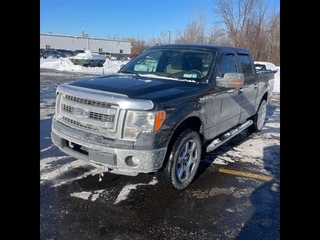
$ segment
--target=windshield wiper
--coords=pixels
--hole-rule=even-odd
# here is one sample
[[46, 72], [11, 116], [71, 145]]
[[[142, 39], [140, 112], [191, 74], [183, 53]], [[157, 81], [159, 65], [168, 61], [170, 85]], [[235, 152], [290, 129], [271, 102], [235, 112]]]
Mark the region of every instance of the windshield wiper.
[[166, 73], [152, 73], [155, 75], [162, 76], [170, 78], [178, 79], [182, 79], [184, 78], [174, 76], [170, 74]]
[[129, 70], [124, 70], [126, 71], [119, 71], [119, 73], [129, 74], [133, 74], [137, 75], [137, 73], [133, 71]]
[[139, 75], [146, 75], [151, 74], [153, 75], [166, 77], [174, 79], [185, 80], [185, 78], [181, 77], [174, 76], [170, 74], [166, 73], [162, 73], [148, 72], [137, 72], [130, 70], [126, 70], [122, 71], [119, 71], [119, 73], [128, 74], [134, 74], [138, 76]]

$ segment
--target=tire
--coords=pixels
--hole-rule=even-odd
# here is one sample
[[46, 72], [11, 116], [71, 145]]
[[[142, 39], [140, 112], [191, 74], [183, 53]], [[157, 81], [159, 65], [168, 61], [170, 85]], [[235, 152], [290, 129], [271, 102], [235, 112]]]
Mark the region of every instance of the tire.
[[103, 61], [99, 61], [98, 66], [99, 67], [103, 67], [104, 62]]
[[166, 186], [174, 189], [181, 190], [185, 188], [191, 184], [197, 172], [201, 158], [201, 142], [199, 134], [195, 131], [188, 129], [181, 134], [174, 143], [171, 150], [170, 154], [167, 154], [168, 158], [166, 162], [165, 168], [161, 171], [155, 173], [157, 180], [161, 183]]
[[260, 132], [265, 124], [267, 109], [267, 104], [266, 100], [262, 100], [256, 113], [253, 117], [253, 123], [251, 127], [251, 130], [255, 132]]
[[94, 62], [91, 60], [88, 64], [89, 67], [94, 67]]

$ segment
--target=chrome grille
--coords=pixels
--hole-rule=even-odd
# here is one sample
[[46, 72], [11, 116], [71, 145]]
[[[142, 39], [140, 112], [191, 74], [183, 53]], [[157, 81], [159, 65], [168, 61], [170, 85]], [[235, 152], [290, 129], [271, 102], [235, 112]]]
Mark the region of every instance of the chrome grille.
[[107, 115], [98, 113], [90, 112], [90, 118], [99, 120], [105, 122], [114, 122], [115, 115]]
[[65, 117], [63, 117], [63, 119], [64, 121], [76, 126], [81, 127], [86, 129], [90, 129], [96, 131], [98, 130], [98, 127], [91, 124], [84, 124], [78, 121]]
[[[115, 116], [116, 115], [110, 115], [94, 112], [90, 111], [88, 115], [89, 117], [89, 118], [102, 121], [105, 122], [114, 122]], [[72, 113], [74, 109], [75, 108], [66, 104], [62, 104], [62, 110]], [[114, 114], [116, 114], [116, 110], [115, 108]]]
[[98, 101], [82, 98], [76, 97], [69, 95], [65, 95], [65, 99], [69, 100], [73, 102], [81, 103], [87, 105], [88, 105], [99, 107], [106, 108], [110, 108], [113, 106], [109, 103]]
[[89, 129], [93, 131], [100, 132], [115, 132], [116, 126], [116, 120], [118, 117], [119, 111], [119, 107], [117, 104], [100, 101], [84, 98], [77, 97], [67, 94], [61, 99], [61, 107], [60, 105], [61, 113], [61, 120], [65, 122], [65, 124], [79, 128], [85, 129]]

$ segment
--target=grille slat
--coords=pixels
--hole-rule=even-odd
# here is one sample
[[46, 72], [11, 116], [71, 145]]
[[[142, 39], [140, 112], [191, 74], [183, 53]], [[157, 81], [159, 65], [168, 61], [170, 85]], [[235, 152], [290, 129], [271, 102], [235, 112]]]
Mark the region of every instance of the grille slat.
[[[113, 115], [103, 114], [104, 113], [91, 112], [91, 110], [88, 114], [88, 117], [92, 119], [99, 120], [105, 122], [114, 122], [116, 111], [115, 109]], [[63, 104], [62, 107], [63, 110], [70, 113], [73, 113], [74, 107], [70, 106], [66, 104]]]
[[87, 99], [76, 97], [70, 95], [66, 95], [65, 98], [66, 99], [70, 100], [71, 101], [83, 104], [88, 105], [104, 108], [112, 108], [112, 104], [110, 103], [103, 102], [99, 101], [95, 101], [93, 100]]
[[119, 106], [115, 104], [106, 102], [92, 100], [84, 98], [77, 97], [69, 95], [65, 95], [61, 103], [61, 112], [62, 118], [67, 124], [81, 128], [89, 129], [95, 131], [101, 132], [102, 131], [111, 131], [111, 132], [115, 130], [117, 116], [119, 111]]

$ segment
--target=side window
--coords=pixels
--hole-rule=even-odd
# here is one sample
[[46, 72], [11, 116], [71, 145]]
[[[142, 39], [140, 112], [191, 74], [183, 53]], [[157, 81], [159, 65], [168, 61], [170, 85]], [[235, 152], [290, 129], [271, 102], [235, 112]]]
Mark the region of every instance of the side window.
[[240, 54], [242, 55], [238, 55], [239, 60], [242, 70], [243, 73], [245, 77], [253, 77], [254, 75], [253, 67], [250, 60], [249, 55], [245, 54]]
[[221, 63], [218, 70], [218, 77], [223, 77], [225, 73], [236, 73], [238, 72], [234, 56], [234, 54], [228, 54], [222, 57]]

